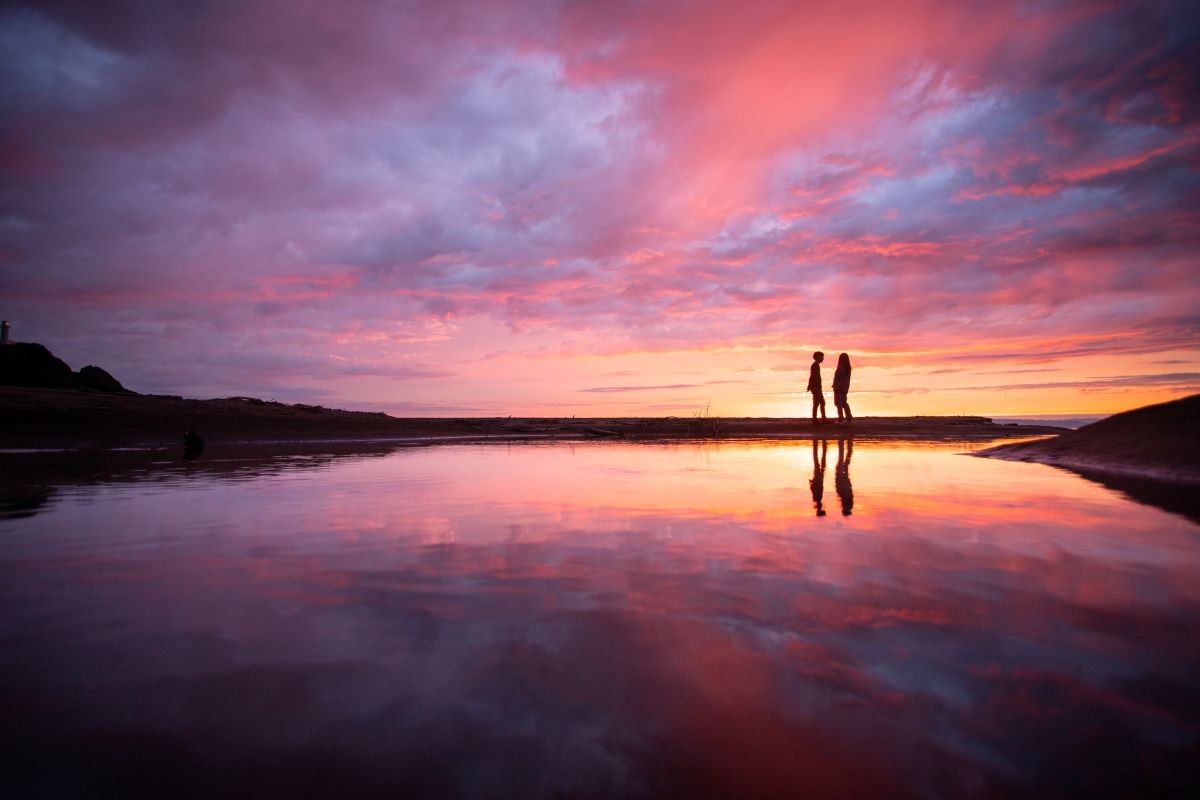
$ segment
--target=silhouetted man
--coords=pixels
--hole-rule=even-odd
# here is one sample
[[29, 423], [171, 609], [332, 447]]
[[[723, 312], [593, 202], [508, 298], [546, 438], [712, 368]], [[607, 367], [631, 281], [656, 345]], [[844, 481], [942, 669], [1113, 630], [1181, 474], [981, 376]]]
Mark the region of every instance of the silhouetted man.
[[812, 418], [815, 425], [817, 419], [817, 412], [819, 407], [822, 420], [827, 421], [823, 392], [820, 365], [824, 358], [823, 352], [818, 351], [813, 354], [813, 363], [810, 369], [810, 374], [807, 389], [813, 396]]

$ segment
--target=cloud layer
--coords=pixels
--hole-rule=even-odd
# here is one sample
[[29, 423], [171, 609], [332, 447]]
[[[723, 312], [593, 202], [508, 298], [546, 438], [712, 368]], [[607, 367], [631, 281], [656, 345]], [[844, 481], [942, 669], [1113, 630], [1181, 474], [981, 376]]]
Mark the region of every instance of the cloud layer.
[[[284, 3], [11, 3], [0, 13], [4, 122], [0, 143], [0, 274], [16, 337], [43, 341], [73, 364], [102, 363], [135, 389], [196, 394], [264, 393], [285, 399], [397, 405], [404, 413], [626, 411], [696, 403], [719, 391], [718, 413], [787, 412], [761, 397], [799, 389], [810, 349], [850, 350], [881, 412], [907, 410], [905, 369], [931, 389], [980, 387], [961, 411], [1102, 410], [1065, 407], [1060, 389], [1100, 381], [1113, 408], [1195, 390], [1200, 358], [1200, 106], [1198, 24], [1185, 3], [857, 2], [830, 8], [785, 2]], [[1060, 370], [1039, 384], [994, 374], [1033, 367]], [[1021, 384], [1020, 398], [988, 407], [997, 387]], [[1172, 382], [1150, 360], [1181, 361]], [[636, 387], [632, 405], [608, 403]]]

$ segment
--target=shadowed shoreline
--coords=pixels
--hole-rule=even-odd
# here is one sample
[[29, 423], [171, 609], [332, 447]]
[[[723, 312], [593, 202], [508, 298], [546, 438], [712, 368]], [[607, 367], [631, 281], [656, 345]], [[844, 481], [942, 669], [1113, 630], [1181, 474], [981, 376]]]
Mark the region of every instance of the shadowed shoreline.
[[1055, 437], [1036, 441], [1002, 444], [977, 453], [981, 456], [1042, 463], [1065, 468], [1091, 478], [1102, 473], [1108, 481], [1132, 478], [1135, 482], [1148, 480], [1196, 486], [1200, 483], [1200, 394], [1120, 413], [1073, 431], [1066, 431]]
[[984, 417], [857, 417], [852, 425], [817, 424], [802, 418], [639, 417], [635, 418], [395, 418], [379, 412], [346, 411], [307, 405], [290, 405], [248, 398], [193, 400], [170, 396], [105, 394], [74, 390], [0, 387], [0, 448], [102, 448], [177, 445], [185, 429], [195, 429], [208, 443], [289, 443], [323, 441], [459, 441], [479, 439], [600, 439], [815, 437], [855, 436], [860, 438], [974, 440], [1038, 436], [1059, 433], [1062, 429], [1039, 425], [999, 425]]

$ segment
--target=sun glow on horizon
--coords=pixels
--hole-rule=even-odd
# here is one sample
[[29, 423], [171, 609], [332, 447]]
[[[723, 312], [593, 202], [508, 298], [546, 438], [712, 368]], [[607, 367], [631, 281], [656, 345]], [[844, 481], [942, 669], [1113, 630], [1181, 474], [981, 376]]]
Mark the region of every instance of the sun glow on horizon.
[[1161, 0], [1137, 3], [911, 0], [834, 5], [763, 1], [679, 4], [599, 1], [403, 4], [365, 2], [329, 15], [318, 5], [255, 0], [234, 5], [117, 12], [103, 26], [83, 7], [14, 2], [0, 13], [7, 118], [0, 149], [7, 212], [0, 226], [0, 277], [15, 338], [43, 343], [73, 365], [100, 364], [134, 390], [202, 397], [245, 395], [417, 416], [807, 416], [810, 352], [852, 354], [851, 406], [860, 414], [1107, 414], [1200, 391], [1200, 268], [1200, 121], [1197, 23], [1185, 4]]

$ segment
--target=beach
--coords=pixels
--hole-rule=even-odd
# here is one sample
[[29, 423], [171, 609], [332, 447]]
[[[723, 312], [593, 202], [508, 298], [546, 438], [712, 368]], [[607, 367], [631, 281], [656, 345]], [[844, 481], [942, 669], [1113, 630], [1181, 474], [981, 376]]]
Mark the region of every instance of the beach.
[[1040, 425], [1000, 425], [980, 416], [926, 416], [860, 417], [851, 424], [814, 423], [808, 418], [644, 417], [562, 418], [399, 418], [376, 412], [347, 411], [302, 404], [291, 405], [252, 398], [189, 399], [173, 396], [101, 393], [82, 390], [0, 387], [0, 449], [152, 447], [180, 444], [185, 430], [195, 430], [208, 445], [245, 443], [274, 444], [322, 441], [526, 439], [787, 438], [832, 438], [848, 436], [886, 439], [987, 440], [1051, 435], [1063, 429]]

